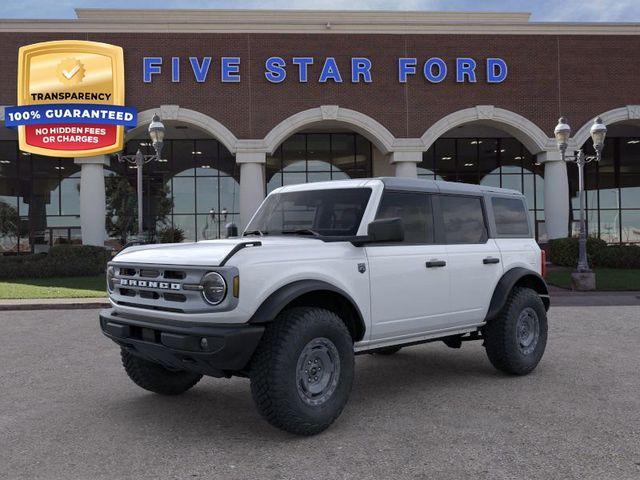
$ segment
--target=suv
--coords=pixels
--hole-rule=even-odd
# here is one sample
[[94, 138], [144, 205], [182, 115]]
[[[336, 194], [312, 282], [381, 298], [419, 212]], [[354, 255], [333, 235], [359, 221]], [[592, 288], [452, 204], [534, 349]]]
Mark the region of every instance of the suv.
[[241, 237], [184, 244], [135, 246], [121, 251], [108, 266], [107, 281], [112, 308], [100, 312], [101, 331], [120, 346], [125, 373], [140, 387], [159, 394], [178, 395], [193, 387], [205, 374], [214, 377], [248, 376], [257, 408], [270, 424], [292, 433], [308, 435], [323, 431], [339, 416], [348, 399], [354, 375], [354, 355], [365, 353], [391, 355], [410, 345], [440, 340], [452, 348], [460, 348], [462, 342], [482, 340], [491, 363], [498, 369], [517, 376], [531, 372], [542, 358], [547, 339], [548, 289], [543, 279], [544, 257], [534, 239], [525, 200], [520, 192], [483, 186], [418, 179], [382, 178], [294, 185], [278, 188], [266, 197]]

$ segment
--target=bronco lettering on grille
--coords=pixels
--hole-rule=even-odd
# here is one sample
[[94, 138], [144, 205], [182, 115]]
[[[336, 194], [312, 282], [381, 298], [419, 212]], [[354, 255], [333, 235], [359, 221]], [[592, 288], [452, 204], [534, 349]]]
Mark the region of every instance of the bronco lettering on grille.
[[123, 278], [118, 280], [121, 286], [133, 287], [146, 288], [154, 288], [168, 290], [181, 290], [181, 284], [179, 283], [164, 282], [130, 279]]

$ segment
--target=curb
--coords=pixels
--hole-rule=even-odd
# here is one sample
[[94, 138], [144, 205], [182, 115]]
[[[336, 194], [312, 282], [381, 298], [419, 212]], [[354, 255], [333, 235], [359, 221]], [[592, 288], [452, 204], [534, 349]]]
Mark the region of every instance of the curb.
[[111, 306], [110, 302], [106, 299], [65, 299], [64, 301], [51, 299], [42, 299], [40, 300], [4, 300], [0, 301], [0, 311], [23, 311], [46, 310], [68, 310], [91, 309], [106, 308]]

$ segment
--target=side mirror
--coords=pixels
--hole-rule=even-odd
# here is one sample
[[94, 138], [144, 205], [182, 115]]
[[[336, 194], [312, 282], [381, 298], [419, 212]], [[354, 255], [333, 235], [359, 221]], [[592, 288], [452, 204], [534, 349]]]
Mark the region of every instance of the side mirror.
[[391, 218], [389, 219], [381, 219], [375, 220], [369, 223], [367, 232], [368, 234], [368, 239], [366, 243], [379, 243], [402, 242], [404, 239], [404, 228], [401, 218]]
[[238, 228], [236, 224], [234, 223], [229, 223], [225, 225], [226, 231], [226, 237], [228, 238], [237, 237], [238, 235]]

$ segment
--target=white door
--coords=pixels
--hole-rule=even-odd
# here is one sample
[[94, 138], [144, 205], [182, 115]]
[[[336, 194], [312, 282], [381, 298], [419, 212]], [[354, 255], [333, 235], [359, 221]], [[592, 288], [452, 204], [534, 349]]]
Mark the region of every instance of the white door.
[[385, 191], [376, 218], [402, 218], [406, 238], [403, 243], [380, 245], [373, 244], [365, 247], [370, 271], [371, 295], [372, 341], [408, 337], [447, 326], [447, 318], [449, 311], [449, 269], [446, 245], [434, 245], [433, 217], [431, 196], [426, 193]]
[[[370, 246], [366, 247], [370, 270], [372, 331], [371, 340], [376, 340], [409, 336], [449, 326], [448, 322], [450, 287], [448, 258], [445, 245], [408, 245], [406, 246]], [[427, 268], [427, 261], [432, 263]]]
[[439, 201], [448, 254], [451, 289], [451, 323], [455, 326], [465, 326], [479, 323], [484, 320], [494, 290], [503, 272], [502, 260], [500, 252], [494, 239], [489, 239], [482, 197], [447, 195], [440, 195]]

